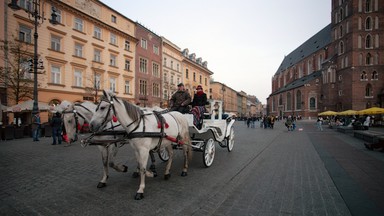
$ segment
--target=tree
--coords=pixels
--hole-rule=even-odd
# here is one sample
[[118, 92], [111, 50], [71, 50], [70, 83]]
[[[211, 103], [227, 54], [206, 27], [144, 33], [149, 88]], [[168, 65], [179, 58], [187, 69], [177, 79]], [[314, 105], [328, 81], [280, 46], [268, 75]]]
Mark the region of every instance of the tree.
[[33, 62], [32, 58], [33, 54], [30, 50], [30, 45], [20, 41], [16, 40], [10, 41], [6, 41], [2, 40], [0, 43], [1, 57], [8, 65], [8, 67], [2, 66], [0, 68], [0, 81], [7, 89], [7, 96], [8, 100], [14, 101], [16, 104], [27, 99], [33, 99], [33, 83], [32, 74]]

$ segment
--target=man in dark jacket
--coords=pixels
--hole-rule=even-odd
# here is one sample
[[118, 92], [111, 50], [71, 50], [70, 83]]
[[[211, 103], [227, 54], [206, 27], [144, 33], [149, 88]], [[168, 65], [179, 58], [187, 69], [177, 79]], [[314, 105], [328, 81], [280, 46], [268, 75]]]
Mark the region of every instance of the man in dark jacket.
[[52, 133], [53, 141], [52, 145], [56, 145], [56, 141], [57, 139], [59, 145], [60, 144], [62, 143], [62, 138], [61, 134], [62, 130], [62, 124], [63, 122], [61, 118], [61, 114], [60, 113], [56, 113], [54, 117], [52, 119], [51, 123], [52, 129]]
[[189, 93], [184, 89], [184, 85], [185, 84], [181, 83], [179, 84], [178, 85], [178, 89], [172, 96], [170, 100], [170, 110], [173, 111], [178, 111], [182, 113], [187, 113], [189, 112], [189, 108], [188, 107], [191, 102], [191, 97]]

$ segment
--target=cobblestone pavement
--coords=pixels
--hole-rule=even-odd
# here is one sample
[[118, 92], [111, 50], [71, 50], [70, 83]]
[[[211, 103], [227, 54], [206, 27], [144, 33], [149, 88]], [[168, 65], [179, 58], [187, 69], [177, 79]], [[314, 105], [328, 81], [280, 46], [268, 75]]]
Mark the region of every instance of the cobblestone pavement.
[[138, 180], [131, 177], [135, 161], [132, 151], [129, 146], [124, 146], [120, 149], [116, 160], [129, 166], [128, 173], [121, 173], [111, 170], [106, 188], [97, 189], [96, 186], [102, 175], [102, 168], [100, 154], [97, 148], [93, 146], [83, 148], [78, 144], [65, 148], [61, 145], [50, 146], [51, 138], [41, 138], [41, 142], [34, 142], [28, 138], [0, 142], [0, 215], [7, 215], [384, 215], [384, 153], [367, 151], [360, 140], [327, 128], [323, 131], [317, 131], [313, 121], [299, 121], [295, 131], [288, 132], [282, 122], [277, 122], [275, 129], [249, 128], [242, 122], [236, 122], [235, 126], [236, 140], [234, 149], [230, 153], [216, 145], [215, 161], [210, 168], [204, 168], [201, 152], [195, 152], [187, 177], [181, 177], [182, 151], [176, 151], [172, 172], [172, 178], [166, 182], [162, 177], [165, 165], [157, 158], [158, 178], [147, 178], [144, 200], [136, 201], [132, 198], [138, 187]]

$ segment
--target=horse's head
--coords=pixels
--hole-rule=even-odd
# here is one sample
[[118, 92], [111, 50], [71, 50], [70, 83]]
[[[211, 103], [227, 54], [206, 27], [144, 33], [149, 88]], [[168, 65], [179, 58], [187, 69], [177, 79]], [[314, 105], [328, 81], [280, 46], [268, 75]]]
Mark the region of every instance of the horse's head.
[[67, 137], [67, 139], [66, 141], [70, 143], [75, 142], [76, 142], [78, 138], [77, 134], [79, 130], [78, 128], [79, 122], [78, 124], [78, 119], [76, 115], [76, 110], [69, 110], [63, 112], [63, 121]]
[[108, 122], [112, 120], [113, 116], [115, 113], [114, 100], [118, 100], [117, 99], [115, 95], [112, 91], [109, 91], [103, 90], [103, 94], [100, 99], [100, 101], [90, 122], [90, 129], [94, 132], [98, 132], [104, 129], [107, 123]]

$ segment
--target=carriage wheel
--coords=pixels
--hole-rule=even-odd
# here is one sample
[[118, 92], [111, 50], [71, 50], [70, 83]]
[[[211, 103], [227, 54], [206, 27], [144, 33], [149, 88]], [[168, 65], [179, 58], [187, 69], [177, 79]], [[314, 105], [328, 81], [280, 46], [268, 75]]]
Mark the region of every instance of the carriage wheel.
[[227, 148], [228, 152], [231, 152], [233, 148], [234, 144], [234, 141], [235, 135], [233, 127], [231, 127], [229, 136], [226, 138], [227, 144]]
[[203, 160], [204, 164], [206, 167], [210, 167], [212, 164], [214, 159], [215, 153], [215, 140], [214, 142], [213, 138], [209, 138], [205, 143], [204, 147], [203, 148]]
[[169, 160], [169, 156], [168, 152], [165, 147], [161, 147], [158, 152], [159, 157], [162, 161], [167, 162]]

